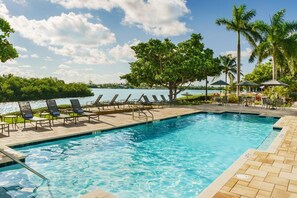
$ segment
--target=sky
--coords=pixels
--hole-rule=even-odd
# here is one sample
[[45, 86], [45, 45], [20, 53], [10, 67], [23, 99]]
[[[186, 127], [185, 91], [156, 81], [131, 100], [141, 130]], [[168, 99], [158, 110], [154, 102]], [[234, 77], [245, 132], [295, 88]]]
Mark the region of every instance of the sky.
[[[247, 5], [248, 10], [255, 9], [257, 13], [253, 20], [263, 20], [268, 23], [273, 14], [282, 9], [286, 9], [285, 19], [289, 21], [297, 20], [296, 10], [297, 6], [297, 0], [182, 0], [0, 0], [0, 16], [8, 21], [15, 31], [9, 39], [19, 53], [19, 57], [5, 63], [0, 63], [0, 75], [10, 73], [25, 77], [46, 77], [53, 76], [68, 82], [120, 83], [120, 76], [130, 72], [129, 62], [135, 61], [134, 53], [130, 46], [153, 39], [161, 39], [168, 38], [176, 44], [188, 39], [192, 33], [201, 33], [205, 47], [213, 50], [216, 56], [236, 53], [237, 40], [236, 33], [227, 31], [224, 26], [219, 26], [215, 24], [216, 19], [221, 18], [231, 19], [233, 6], [243, 4]], [[244, 74], [249, 73], [253, 70], [255, 63], [249, 64], [248, 60], [251, 48], [243, 38], [242, 43], [242, 69]]]

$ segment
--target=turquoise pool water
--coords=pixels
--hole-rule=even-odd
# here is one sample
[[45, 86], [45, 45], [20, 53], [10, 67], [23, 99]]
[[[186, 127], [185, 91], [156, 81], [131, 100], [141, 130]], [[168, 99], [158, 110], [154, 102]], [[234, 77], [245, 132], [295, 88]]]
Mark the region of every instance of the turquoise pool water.
[[195, 197], [213, 181], [241, 155], [249, 148], [257, 148], [261, 146], [264, 150], [278, 133], [271, 127], [277, 120], [273, 118], [261, 118], [255, 115], [223, 114], [207, 114], [203, 113], [142, 125], [113, 130], [99, 134], [84, 136], [17, 148], [21, 152], [27, 155], [26, 163], [50, 179], [49, 187], [36, 176], [17, 165], [6, 167], [0, 169], [0, 186], [10, 194], [17, 197], [76, 197], [99, 188], [120, 197], [171, 197]]

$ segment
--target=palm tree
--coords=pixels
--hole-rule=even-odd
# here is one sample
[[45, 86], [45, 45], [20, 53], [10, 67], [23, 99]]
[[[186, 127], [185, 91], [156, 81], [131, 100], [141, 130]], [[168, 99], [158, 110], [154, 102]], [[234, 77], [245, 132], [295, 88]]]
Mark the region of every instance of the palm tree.
[[[259, 36], [258, 32], [254, 31], [253, 26], [254, 25], [250, 22], [252, 18], [256, 15], [256, 11], [255, 10], [251, 10], [247, 11], [246, 9], [246, 5], [241, 5], [237, 8], [234, 4], [233, 11], [233, 18], [234, 19], [230, 20], [223, 18], [221, 18], [216, 20], [216, 24], [221, 25], [225, 25], [227, 30], [229, 31], [233, 31], [237, 32], [237, 83], [241, 82], [240, 81], [241, 61], [241, 47], [240, 43], [241, 39], [241, 35], [243, 35], [253, 48], [254, 47], [256, 46], [256, 41]], [[237, 97], [239, 94], [239, 88], [237, 85]]]
[[219, 58], [220, 62], [220, 66], [222, 70], [222, 74], [223, 72], [225, 75], [225, 82], [227, 82], [227, 78], [229, 78], [229, 84], [234, 81], [236, 73], [237, 73], [237, 68], [236, 59], [234, 56], [233, 58], [231, 54], [227, 54], [229, 55], [221, 56]]
[[[254, 27], [261, 34], [262, 38], [259, 44], [254, 50], [250, 58], [250, 62], [254, 61], [254, 60], [257, 55], [259, 63], [260, 62], [269, 57], [272, 57], [272, 63], [273, 67], [272, 78], [277, 81], [277, 66], [280, 69], [285, 66], [296, 66], [297, 41], [297, 33], [296, 35], [297, 27], [297, 22], [286, 22], [284, 19], [285, 10], [282, 10], [273, 15], [273, 16], [270, 20], [270, 24], [266, 24], [265, 22], [261, 21], [256, 21]], [[291, 67], [291, 71], [295, 69]]]

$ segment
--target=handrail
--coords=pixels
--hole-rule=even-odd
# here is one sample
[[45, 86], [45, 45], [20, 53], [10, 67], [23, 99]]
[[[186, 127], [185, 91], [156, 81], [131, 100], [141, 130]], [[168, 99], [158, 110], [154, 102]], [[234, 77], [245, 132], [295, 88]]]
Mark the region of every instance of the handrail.
[[151, 114], [152, 120], [153, 121], [154, 120], [154, 116], [152, 112], [148, 109], [146, 110]]
[[[144, 109], [152, 116], [148, 116], [146, 112], [145, 113], [141, 107], [139, 107], [137, 108], [138, 112], [140, 118], [140, 114], [141, 112], [144, 116], [146, 120], [147, 123], [148, 121], [148, 117], [151, 117], [153, 122], [154, 118], [153, 113], [148, 110], [150, 109]], [[135, 108], [132, 108], [132, 119], [134, 119], [135, 115], [134, 116], [135, 112]]]
[[25, 168], [39, 177], [44, 180], [48, 180], [47, 178], [33, 169], [16, 158], [7, 152], [3, 150], [5, 149], [0, 149], [0, 152], [9, 158]]

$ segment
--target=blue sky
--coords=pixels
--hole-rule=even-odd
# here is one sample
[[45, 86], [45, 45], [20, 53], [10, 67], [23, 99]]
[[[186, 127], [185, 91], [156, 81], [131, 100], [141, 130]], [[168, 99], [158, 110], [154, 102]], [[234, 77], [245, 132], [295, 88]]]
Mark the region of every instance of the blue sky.
[[[215, 19], [223, 17], [230, 19], [233, 5], [247, 4], [248, 9], [254, 9], [258, 12], [254, 20], [263, 20], [268, 22], [270, 17], [276, 12], [282, 9], [286, 9], [286, 20], [297, 20], [296, 10], [297, 4], [296, 0], [208, 0], [87, 0], [83, 1], [75, 0], [0, 0], [0, 17], [7, 19], [15, 30], [10, 39], [20, 54], [19, 58], [9, 62], [0, 64], [0, 74], [11, 73], [27, 77], [40, 77], [53, 76], [68, 82], [87, 82], [91, 80], [96, 83], [120, 82], [119, 76], [129, 72], [129, 62], [134, 61], [133, 52], [129, 47], [140, 42], [145, 42], [152, 38], [164, 39], [169, 38], [176, 43], [188, 39], [192, 33], [201, 33], [204, 39], [205, 46], [214, 50], [216, 56], [228, 53], [235, 53], [236, 47], [236, 33], [226, 31], [225, 27], [215, 25]], [[250, 51], [250, 47], [243, 39], [242, 47], [243, 73], [250, 73], [255, 65], [247, 62]]]

